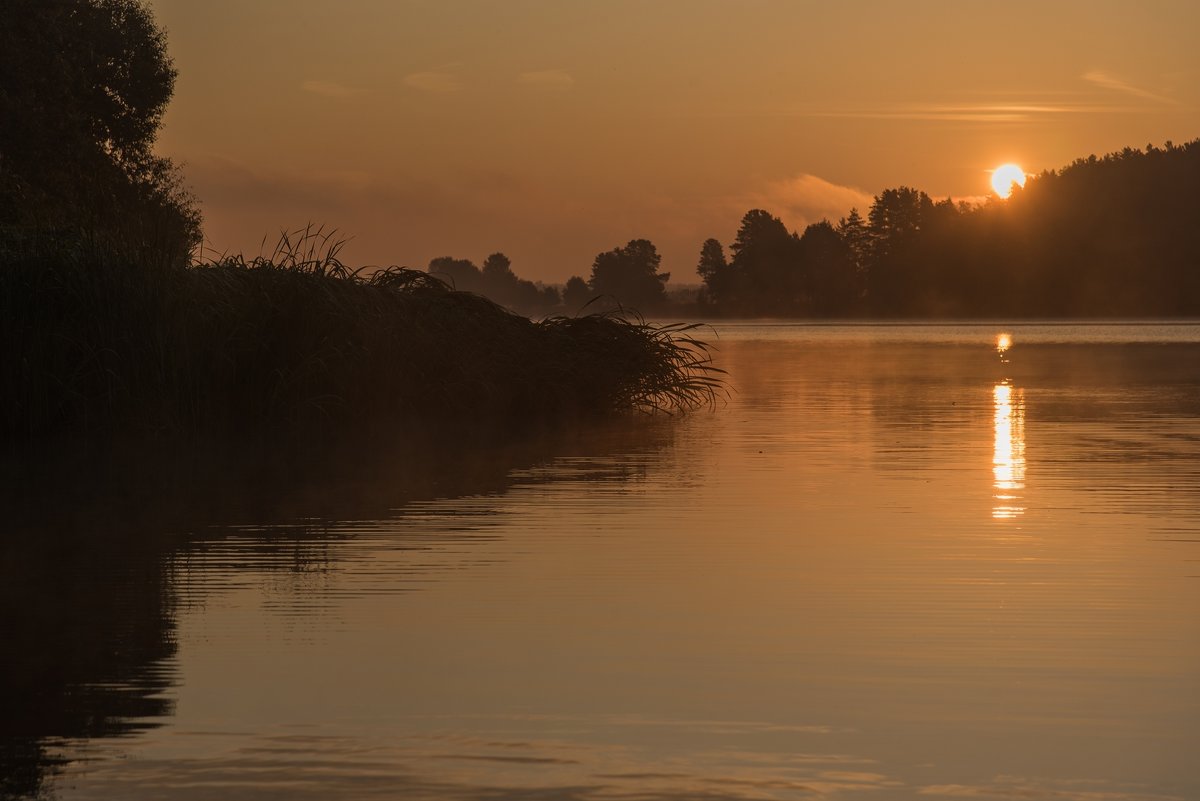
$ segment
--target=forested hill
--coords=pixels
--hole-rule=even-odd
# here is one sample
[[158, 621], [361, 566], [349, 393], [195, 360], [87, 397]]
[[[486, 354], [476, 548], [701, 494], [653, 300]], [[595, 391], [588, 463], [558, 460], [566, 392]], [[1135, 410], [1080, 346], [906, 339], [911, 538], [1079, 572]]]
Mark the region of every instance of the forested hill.
[[810, 226], [801, 234], [788, 232], [781, 221], [762, 210], [753, 210], [744, 217], [728, 261], [716, 239], [704, 243], [699, 266], [711, 310], [726, 314], [873, 317], [1200, 317], [1200, 139], [1180, 146], [1169, 144], [1080, 159], [1065, 168], [1033, 176], [1007, 200], [995, 198], [980, 207], [935, 200], [913, 188], [888, 189], [876, 196], [865, 220], [856, 210], [835, 225], [825, 221]]
[[1060, 171], [1044, 173], [1014, 193], [1007, 203], [996, 203], [979, 216], [999, 217], [998, 232], [1014, 240], [1013, 276], [1020, 291], [1006, 294], [1009, 309], [1020, 312], [1026, 303], [1039, 313], [1097, 314], [1200, 315], [1200, 139], [1181, 146], [1149, 147], [1144, 151], [1129, 148], [1101, 158], [1080, 159]]

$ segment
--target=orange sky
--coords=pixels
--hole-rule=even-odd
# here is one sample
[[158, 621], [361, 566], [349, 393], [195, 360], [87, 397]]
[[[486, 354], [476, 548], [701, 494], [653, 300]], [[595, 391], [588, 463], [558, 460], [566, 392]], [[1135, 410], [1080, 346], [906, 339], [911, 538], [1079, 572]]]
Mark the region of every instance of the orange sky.
[[552, 282], [588, 273], [595, 254], [639, 237], [655, 241], [675, 284], [699, 281], [694, 271], [701, 242], [712, 235], [728, 244], [744, 211], [764, 207], [796, 229], [825, 216], [835, 219], [888, 186], [911, 185], [937, 196], [971, 197], [989, 192], [988, 170], [1007, 160], [1033, 171], [1059, 167], [1081, 155], [1200, 137], [1200, 2], [1176, 2], [838, 3], [777, 0], [502, 0], [151, 0], [180, 73], [159, 149], [180, 161], [205, 213], [207, 238], [219, 249], [257, 253], [264, 236], [311, 221], [339, 228], [354, 239], [343, 253], [351, 263], [424, 267], [432, 256], [451, 255], [476, 260], [501, 249], [521, 277]]

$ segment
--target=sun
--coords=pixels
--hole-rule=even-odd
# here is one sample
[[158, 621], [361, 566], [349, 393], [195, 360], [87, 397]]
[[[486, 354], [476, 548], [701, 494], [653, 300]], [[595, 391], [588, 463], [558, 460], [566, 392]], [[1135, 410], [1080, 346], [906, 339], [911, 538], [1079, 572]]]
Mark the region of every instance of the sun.
[[1024, 186], [1026, 182], [1026, 175], [1019, 165], [1007, 163], [997, 167], [992, 171], [991, 184], [994, 190], [999, 197], [1006, 199], [1010, 196], [1013, 190], [1013, 185]]

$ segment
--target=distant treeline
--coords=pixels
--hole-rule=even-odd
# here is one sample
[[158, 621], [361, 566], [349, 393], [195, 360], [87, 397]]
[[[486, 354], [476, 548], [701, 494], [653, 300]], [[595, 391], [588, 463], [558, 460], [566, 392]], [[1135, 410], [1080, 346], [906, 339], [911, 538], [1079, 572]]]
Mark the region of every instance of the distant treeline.
[[502, 253], [492, 253], [479, 268], [471, 260], [440, 256], [430, 261], [427, 271], [457, 289], [481, 294], [504, 306], [528, 315], [543, 315], [561, 312], [576, 313], [586, 306], [593, 311], [611, 308], [623, 304], [642, 312], [661, 312], [669, 306], [665, 285], [670, 276], [658, 270], [661, 258], [653, 244], [647, 240], [634, 240], [624, 246], [599, 254], [594, 261], [590, 280], [574, 275], [561, 287], [519, 279], [511, 269], [511, 261]]
[[481, 271], [472, 262], [445, 257], [433, 260], [428, 268], [460, 288], [475, 291], [527, 314], [572, 311], [599, 297], [607, 304], [621, 303], [646, 313], [837, 318], [1198, 316], [1200, 307], [1200, 139], [1183, 145], [1165, 144], [1076, 160], [1065, 168], [1033, 176], [1006, 201], [996, 197], [981, 205], [935, 199], [911, 187], [888, 188], [876, 196], [865, 218], [856, 208], [836, 223], [824, 220], [796, 233], [766, 210], [749, 210], [727, 251], [716, 238], [702, 243], [697, 271], [704, 285], [694, 302], [673, 301], [667, 292], [668, 273], [659, 272], [660, 257], [652, 242], [641, 238], [596, 256], [588, 279], [573, 276], [562, 289], [518, 280], [504, 254], [492, 254]]
[[759, 209], [745, 214], [727, 260], [719, 242], [710, 239], [702, 246], [698, 270], [705, 283], [704, 303], [720, 314], [834, 317], [1043, 317], [1194, 316], [1200, 311], [1200, 139], [1181, 146], [1148, 147], [1078, 160], [1063, 169], [1033, 176], [1007, 200], [995, 198], [980, 206], [934, 199], [911, 187], [888, 189], [876, 196], [865, 220], [856, 209], [835, 224], [825, 221], [808, 226], [802, 234], [789, 232], [780, 220]]
[[502, 253], [496, 252], [487, 257], [481, 269], [468, 259], [460, 259], [447, 256], [433, 259], [429, 264], [428, 272], [444, 281], [455, 289], [483, 295], [504, 306], [530, 315], [555, 311], [561, 305], [561, 294], [557, 288], [518, 278], [511, 269], [511, 261]]

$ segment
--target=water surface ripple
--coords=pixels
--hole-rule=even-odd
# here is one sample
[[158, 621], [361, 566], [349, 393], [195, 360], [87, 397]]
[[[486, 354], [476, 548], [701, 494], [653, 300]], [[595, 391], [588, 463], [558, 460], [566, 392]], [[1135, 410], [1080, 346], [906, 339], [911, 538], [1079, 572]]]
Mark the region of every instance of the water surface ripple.
[[[733, 386], [727, 405], [674, 419], [624, 421], [535, 456], [496, 463], [480, 483], [414, 496], [376, 472], [372, 501], [319, 513], [245, 517], [221, 506], [172, 524], [151, 556], [138, 536], [78, 550], [61, 527], [38, 535], [62, 547], [5, 561], [9, 599], [28, 619], [13, 636], [28, 647], [5, 658], [30, 699], [2, 730], [10, 796], [73, 799], [637, 799], [1051, 799], [1073, 801], [1200, 799], [1200, 326], [1187, 324], [859, 326], [731, 323], [716, 327], [717, 360]], [[73, 648], [30, 645], [57, 632], [73, 638]], [[120, 529], [113, 521], [90, 520], [94, 533]]]

